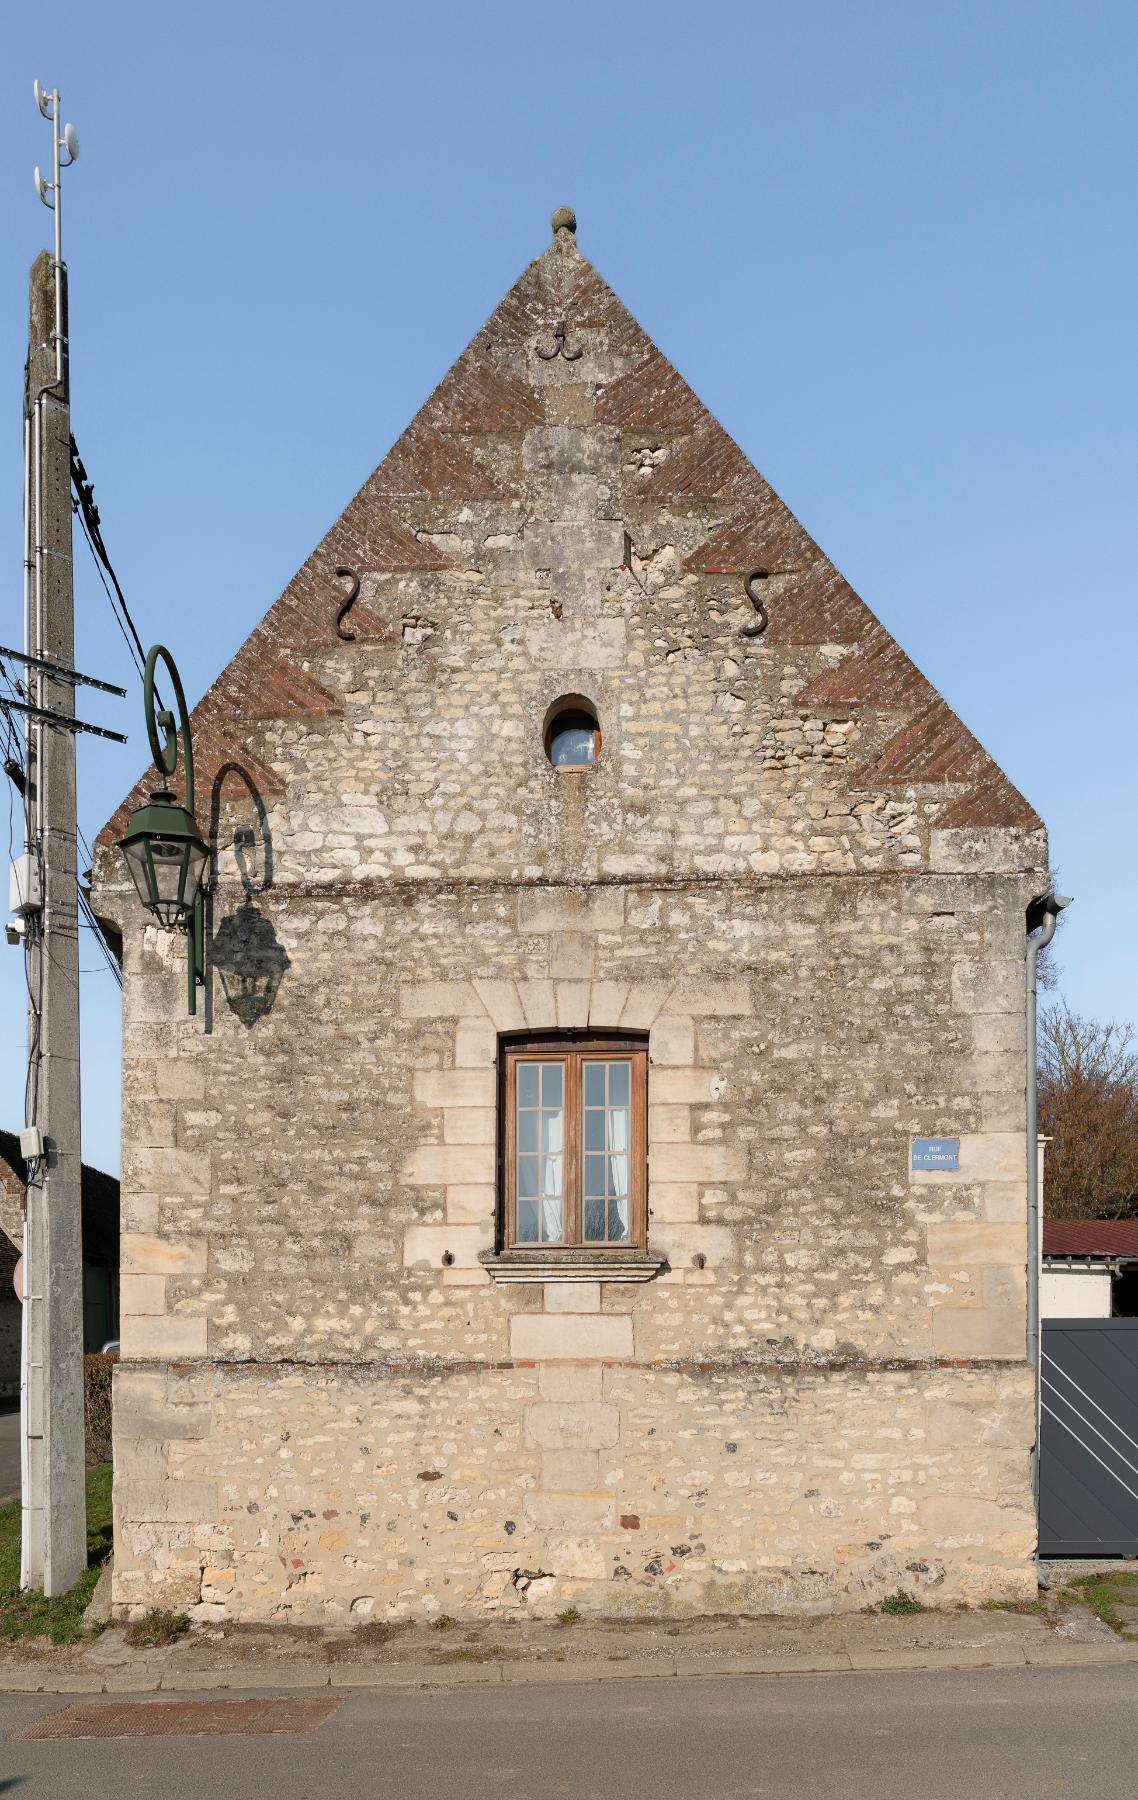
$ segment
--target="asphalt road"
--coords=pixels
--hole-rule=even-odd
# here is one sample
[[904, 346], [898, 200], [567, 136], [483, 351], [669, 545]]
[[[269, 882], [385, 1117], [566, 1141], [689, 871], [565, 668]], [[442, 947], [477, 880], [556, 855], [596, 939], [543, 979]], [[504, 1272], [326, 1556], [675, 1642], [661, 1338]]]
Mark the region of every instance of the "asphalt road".
[[[1138, 1787], [1133, 1738], [1138, 1667], [682, 1680], [440, 1692], [347, 1692], [338, 1711], [308, 1735], [24, 1742], [16, 1734], [73, 1703], [70, 1696], [0, 1696], [0, 1795], [58, 1800], [162, 1795], [164, 1799], [351, 1800], [511, 1800], [737, 1800], [756, 1795], [795, 1800], [1046, 1800], [1055, 1795], [1085, 1800], [1134, 1800]], [[104, 1696], [93, 1705], [117, 1705], [119, 1696]]]
[[[0, 1503], [19, 1495], [21, 1482], [20, 1461], [20, 1414], [17, 1406], [14, 1410], [0, 1410]], [[7, 1408], [8, 1402], [0, 1403]]]

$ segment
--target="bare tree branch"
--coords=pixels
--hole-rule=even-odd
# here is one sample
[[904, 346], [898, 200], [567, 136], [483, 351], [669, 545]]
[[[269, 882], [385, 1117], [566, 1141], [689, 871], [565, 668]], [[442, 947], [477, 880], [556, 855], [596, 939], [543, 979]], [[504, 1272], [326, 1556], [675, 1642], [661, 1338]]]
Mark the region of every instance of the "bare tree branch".
[[1109, 1218], [1138, 1217], [1138, 1052], [1132, 1026], [1088, 1020], [1061, 1002], [1041, 1014], [1039, 1041], [1039, 1123], [1041, 1132], [1051, 1138], [1046, 1161], [1045, 1212], [1052, 1218]]

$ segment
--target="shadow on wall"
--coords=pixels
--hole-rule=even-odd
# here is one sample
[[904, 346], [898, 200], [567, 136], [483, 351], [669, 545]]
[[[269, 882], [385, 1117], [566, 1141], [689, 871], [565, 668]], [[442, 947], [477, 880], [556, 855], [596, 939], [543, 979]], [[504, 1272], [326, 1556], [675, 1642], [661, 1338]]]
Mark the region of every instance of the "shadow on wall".
[[[290, 961], [277, 939], [271, 922], [256, 904], [255, 896], [269, 891], [273, 878], [272, 840], [263, 799], [247, 771], [238, 763], [228, 762], [219, 769], [212, 788], [210, 820], [211, 880], [206, 902], [207, 969], [218, 974], [226, 1004], [248, 1030], [271, 1012]], [[247, 812], [249, 800], [256, 819], [241, 819], [235, 824], [232, 843], [243, 892], [241, 904], [214, 927], [218, 869], [218, 842], [223, 786], [230, 776], [246, 790], [233, 804], [239, 812]], [[213, 983], [207, 981], [205, 1031], [213, 1030]]]

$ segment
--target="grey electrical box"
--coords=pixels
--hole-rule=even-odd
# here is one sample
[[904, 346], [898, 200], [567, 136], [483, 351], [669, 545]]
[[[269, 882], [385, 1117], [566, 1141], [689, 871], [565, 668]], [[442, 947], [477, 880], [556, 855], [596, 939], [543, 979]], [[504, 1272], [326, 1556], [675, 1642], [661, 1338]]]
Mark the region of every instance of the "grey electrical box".
[[43, 1158], [45, 1149], [45, 1143], [42, 1129], [37, 1126], [28, 1126], [21, 1130], [19, 1136], [21, 1155], [28, 1161], [39, 1160]]
[[42, 892], [40, 870], [38, 858], [28, 852], [13, 860], [10, 866], [9, 885], [9, 911], [21, 917], [39, 911], [42, 905]]

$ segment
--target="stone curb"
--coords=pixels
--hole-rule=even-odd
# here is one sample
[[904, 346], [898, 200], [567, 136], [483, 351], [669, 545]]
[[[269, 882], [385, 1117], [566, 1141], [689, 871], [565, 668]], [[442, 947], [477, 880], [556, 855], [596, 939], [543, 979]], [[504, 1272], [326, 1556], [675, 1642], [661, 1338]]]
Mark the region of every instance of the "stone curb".
[[595, 1682], [666, 1679], [953, 1670], [1020, 1667], [1047, 1667], [1138, 1663], [1138, 1642], [1082, 1645], [1057, 1643], [1026, 1647], [997, 1644], [985, 1648], [836, 1652], [825, 1656], [717, 1657], [673, 1656], [657, 1660], [603, 1665], [590, 1661], [559, 1663], [489, 1663], [448, 1667], [431, 1664], [380, 1665], [372, 1668], [342, 1667], [319, 1673], [296, 1668], [230, 1671], [189, 1670], [172, 1674], [144, 1666], [109, 1670], [104, 1674], [42, 1674], [29, 1670], [0, 1670], [0, 1694], [129, 1694], [316, 1689], [322, 1688], [396, 1691], [494, 1686], [571, 1685]]

